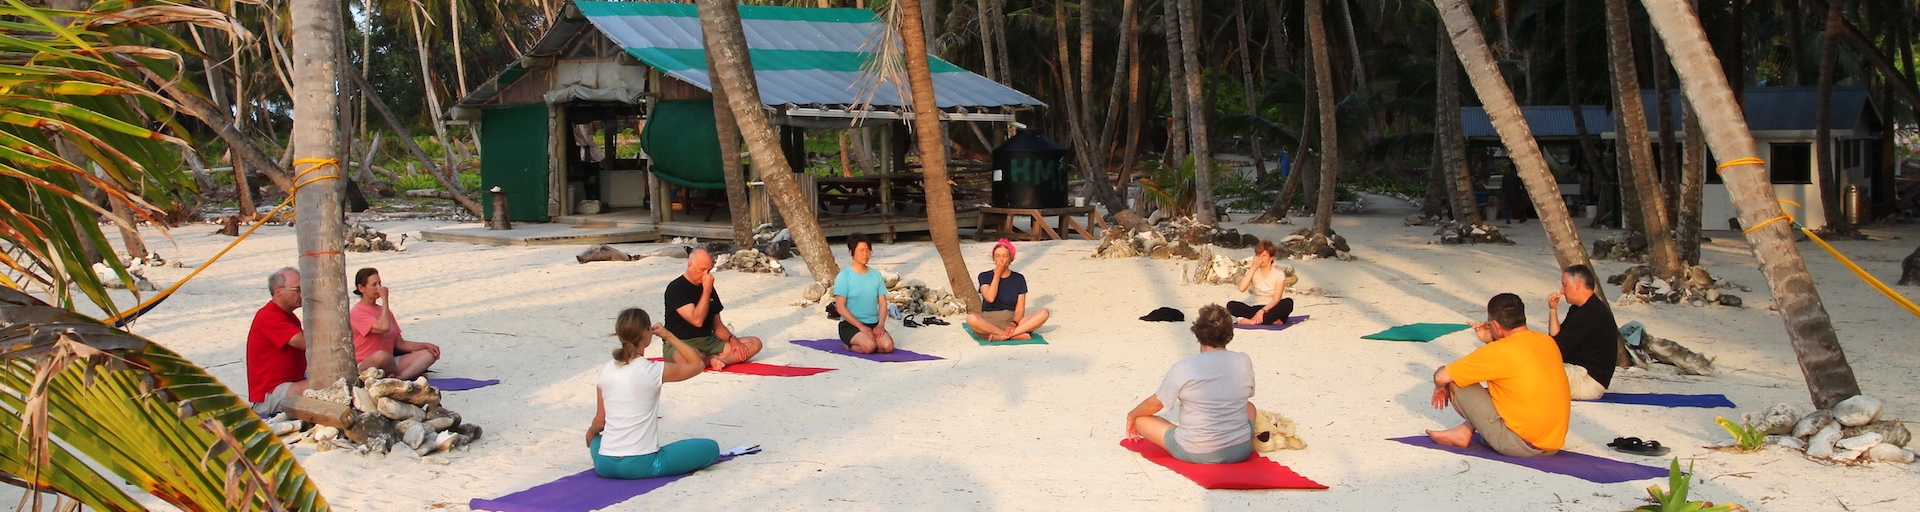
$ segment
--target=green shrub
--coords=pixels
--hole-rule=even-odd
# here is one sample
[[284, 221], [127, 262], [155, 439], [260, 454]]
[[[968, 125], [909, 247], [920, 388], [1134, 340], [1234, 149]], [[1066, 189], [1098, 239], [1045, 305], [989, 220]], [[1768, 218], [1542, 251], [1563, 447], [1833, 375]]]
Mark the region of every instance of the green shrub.
[[1716, 417], [1715, 422], [1732, 436], [1736, 443], [1735, 448], [1741, 452], [1750, 452], [1759, 450], [1765, 443], [1766, 433], [1751, 425], [1738, 425], [1722, 417]]
[[437, 180], [425, 173], [398, 174], [398, 180], [392, 183], [395, 189], [402, 192], [410, 190], [424, 189], [441, 190], [443, 189]]
[[1669, 491], [1663, 491], [1657, 484], [1648, 488], [1648, 492], [1655, 503], [1634, 509], [1627, 512], [1728, 512], [1744, 509], [1732, 504], [1714, 505], [1710, 502], [1686, 500], [1690, 489], [1692, 467], [1690, 462], [1688, 472], [1681, 472], [1677, 457], [1671, 461], [1669, 476]]
[[1223, 173], [1221, 179], [1215, 182], [1213, 189], [1215, 199], [1224, 203], [1228, 209], [1240, 211], [1264, 211], [1274, 202], [1278, 195], [1278, 191], [1265, 189], [1252, 177], [1239, 173]]
[[458, 181], [465, 192], [472, 193], [478, 192], [482, 186], [482, 180], [479, 172], [474, 171], [463, 172], [458, 175]]

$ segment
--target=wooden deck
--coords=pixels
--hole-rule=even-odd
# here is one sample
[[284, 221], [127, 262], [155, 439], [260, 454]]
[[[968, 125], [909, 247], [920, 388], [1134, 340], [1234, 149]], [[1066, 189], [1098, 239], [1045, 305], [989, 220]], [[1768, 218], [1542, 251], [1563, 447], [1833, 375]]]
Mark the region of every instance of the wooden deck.
[[[689, 237], [703, 239], [729, 239], [733, 236], [730, 215], [724, 210], [715, 214], [712, 221], [703, 221], [704, 215], [690, 215], [684, 212], [677, 212], [673, 220], [657, 224], [651, 211], [643, 209], [628, 209], [609, 213], [555, 217], [555, 224], [616, 228], [639, 228], [656, 230], [660, 238], [673, 237]], [[896, 234], [930, 231], [929, 224], [925, 216], [896, 214], [892, 215], [868, 214], [848, 215], [825, 214], [818, 219], [823, 235], [830, 238], [847, 236], [857, 232], [866, 234], [885, 243], [891, 243]], [[970, 229], [978, 226], [980, 217], [977, 211], [957, 212], [956, 221], [957, 227]]]
[[512, 230], [490, 230], [483, 224], [468, 224], [431, 229], [421, 231], [421, 239], [432, 242], [457, 242], [493, 246], [524, 246], [587, 245], [621, 243], [652, 242], [662, 238], [661, 233], [652, 226], [581, 225], [554, 223], [515, 223]]

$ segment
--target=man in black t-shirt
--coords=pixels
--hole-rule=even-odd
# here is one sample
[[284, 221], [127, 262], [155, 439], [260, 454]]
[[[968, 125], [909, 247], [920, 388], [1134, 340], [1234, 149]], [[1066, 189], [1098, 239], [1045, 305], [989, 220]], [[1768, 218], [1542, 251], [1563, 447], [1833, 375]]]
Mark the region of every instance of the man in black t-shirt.
[[[1595, 275], [1587, 265], [1575, 265], [1566, 269], [1561, 275], [1562, 289], [1548, 296], [1549, 335], [1553, 336], [1561, 352], [1566, 368], [1573, 400], [1591, 400], [1600, 398], [1609, 386], [1615, 369], [1619, 330], [1608, 303], [1595, 297]], [[1557, 307], [1563, 297], [1570, 305], [1564, 322], [1559, 319]]]
[[[665, 315], [664, 326], [678, 338], [701, 353], [710, 369], [719, 370], [727, 365], [748, 361], [762, 349], [762, 341], [756, 337], [737, 337], [722, 320], [720, 314], [725, 308], [714, 286], [713, 257], [704, 249], [695, 249], [689, 254], [686, 272], [668, 284], [664, 293], [664, 304], [669, 313]], [[664, 355], [670, 363], [675, 357], [671, 350]]]

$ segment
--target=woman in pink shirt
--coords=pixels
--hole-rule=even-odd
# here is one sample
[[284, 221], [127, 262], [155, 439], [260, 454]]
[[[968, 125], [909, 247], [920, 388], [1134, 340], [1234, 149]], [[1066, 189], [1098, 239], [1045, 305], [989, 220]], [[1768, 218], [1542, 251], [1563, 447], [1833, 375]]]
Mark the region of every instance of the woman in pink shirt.
[[425, 373], [440, 357], [440, 348], [435, 344], [410, 341], [403, 338], [400, 327], [391, 312], [390, 292], [384, 285], [376, 268], [363, 268], [356, 272], [354, 293], [361, 298], [351, 309], [350, 318], [354, 338], [355, 358], [359, 368], [379, 367], [390, 377], [410, 381]]

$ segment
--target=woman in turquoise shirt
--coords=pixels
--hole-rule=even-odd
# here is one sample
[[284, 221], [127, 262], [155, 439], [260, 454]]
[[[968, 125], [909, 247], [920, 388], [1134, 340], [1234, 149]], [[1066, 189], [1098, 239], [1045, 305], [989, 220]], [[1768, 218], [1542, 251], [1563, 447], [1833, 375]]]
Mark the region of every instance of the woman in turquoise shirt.
[[867, 266], [872, 254], [872, 245], [863, 234], [855, 233], [848, 237], [847, 245], [852, 256], [852, 266], [841, 270], [835, 278], [834, 297], [837, 309], [841, 317], [839, 336], [849, 350], [859, 353], [891, 353], [894, 348], [894, 339], [885, 327], [886, 289], [881, 273]]

